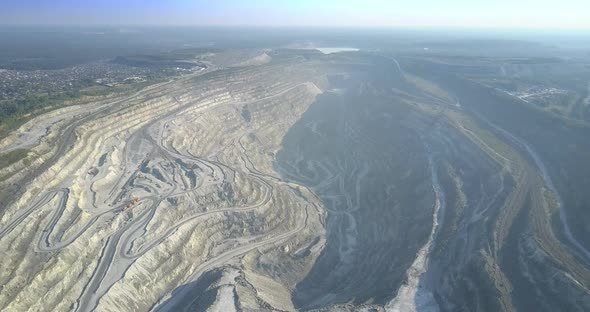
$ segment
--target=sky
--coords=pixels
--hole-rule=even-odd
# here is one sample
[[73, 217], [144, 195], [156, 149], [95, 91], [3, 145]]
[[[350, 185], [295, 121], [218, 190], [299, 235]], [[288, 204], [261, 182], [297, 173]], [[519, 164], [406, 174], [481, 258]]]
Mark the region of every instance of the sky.
[[368, 27], [463, 27], [508, 28], [572, 29], [590, 29], [590, 0], [393, 0], [200, 0], [109, 0], [97, 1], [75, 0], [0, 0], [0, 24], [27, 24], [158, 25], [289, 26]]

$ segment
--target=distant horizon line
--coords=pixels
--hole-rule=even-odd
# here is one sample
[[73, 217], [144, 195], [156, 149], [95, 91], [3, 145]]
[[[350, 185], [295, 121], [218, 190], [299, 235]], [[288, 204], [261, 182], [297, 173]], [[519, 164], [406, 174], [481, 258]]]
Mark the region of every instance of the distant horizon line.
[[380, 30], [453, 30], [476, 31], [539, 31], [562, 32], [585, 32], [590, 31], [590, 26], [586, 27], [556, 27], [546, 26], [542, 27], [534, 26], [511, 26], [453, 25], [369, 25], [289, 25], [244, 24], [234, 24], [230, 25], [214, 24], [144, 24], [135, 23], [133, 24], [113, 23], [109, 24], [95, 23], [82, 24], [70, 23], [4, 23], [0, 22], [0, 27], [4, 27], [8, 26], [13, 27], [141, 27], [184, 28], [218, 28], [233, 29], [237, 28], [268, 29], [339, 29]]

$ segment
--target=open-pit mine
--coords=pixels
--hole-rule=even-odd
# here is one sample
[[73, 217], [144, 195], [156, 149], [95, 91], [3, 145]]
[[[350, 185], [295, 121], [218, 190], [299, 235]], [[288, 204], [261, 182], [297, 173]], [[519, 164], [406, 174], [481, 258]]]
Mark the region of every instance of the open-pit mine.
[[[590, 311], [590, 243], [588, 227], [572, 220], [589, 217], [577, 213], [589, 194], [563, 177], [575, 174], [564, 153], [553, 153], [540, 148], [539, 141], [551, 138], [524, 123], [559, 128], [564, 140], [555, 139], [555, 149], [588, 146], [588, 128], [559, 126], [543, 113], [523, 106], [520, 99], [491, 89], [473, 78], [450, 72], [471, 66], [440, 65], [436, 60], [351, 49], [328, 54], [304, 49], [269, 49], [246, 53], [218, 51], [205, 68], [128, 93], [61, 108], [36, 116], [0, 140], [0, 156], [19, 152], [24, 156], [0, 168], [0, 311], [291, 311], [295, 310], [374, 311]], [[489, 62], [478, 67], [499, 69]]]

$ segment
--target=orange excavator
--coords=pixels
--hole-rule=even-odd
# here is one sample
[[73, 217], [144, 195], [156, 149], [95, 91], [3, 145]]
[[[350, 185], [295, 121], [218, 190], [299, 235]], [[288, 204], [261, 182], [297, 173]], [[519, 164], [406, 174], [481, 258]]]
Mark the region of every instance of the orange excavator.
[[139, 203], [139, 198], [135, 197], [125, 206], [125, 210], [126, 209], [130, 208], [134, 206], [138, 203]]

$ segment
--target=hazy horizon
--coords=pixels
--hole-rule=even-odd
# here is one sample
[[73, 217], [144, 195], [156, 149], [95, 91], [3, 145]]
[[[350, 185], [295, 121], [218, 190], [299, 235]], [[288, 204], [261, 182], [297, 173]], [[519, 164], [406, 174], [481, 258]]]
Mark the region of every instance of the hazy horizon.
[[278, 3], [266, 0], [249, 3], [233, 0], [226, 0], [213, 2], [176, 0], [163, 3], [156, 1], [139, 1], [135, 0], [117, 1], [110, 0], [91, 4], [68, 0], [59, 0], [48, 3], [38, 0], [27, 0], [23, 1], [9, 0], [0, 6], [0, 25], [110, 25], [133, 26], [228, 26], [271, 27], [390, 28], [430, 28], [434, 27], [453, 28], [518, 29], [589, 30], [590, 20], [586, 17], [590, 6], [586, 1], [576, 0], [568, 0], [560, 1], [558, 6], [554, 1], [543, 0], [539, 1], [525, 0], [514, 1], [502, 0], [486, 3], [463, 0], [454, 0], [442, 2], [433, 0], [421, 0], [409, 2], [376, 0], [358, 1], [323, 1], [319, 3], [312, 1], [282, 1]]

